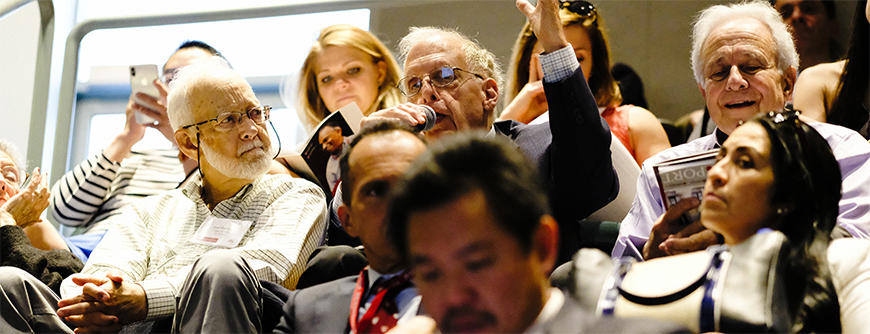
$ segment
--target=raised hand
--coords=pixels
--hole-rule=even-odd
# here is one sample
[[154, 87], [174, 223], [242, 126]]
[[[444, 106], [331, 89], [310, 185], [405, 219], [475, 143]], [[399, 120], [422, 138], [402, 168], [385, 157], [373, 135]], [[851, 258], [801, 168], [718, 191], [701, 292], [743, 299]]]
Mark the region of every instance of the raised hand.
[[47, 186], [47, 176], [40, 173], [40, 169], [38, 167], [34, 169], [31, 181], [25, 188], [21, 190], [0, 207], [0, 211], [4, 211], [10, 214], [15, 221], [17, 225], [23, 228], [42, 221], [40, 217], [42, 213], [49, 205], [49, 190]]
[[167, 110], [167, 105], [168, 87], [159, 80], [152, 81], [157, 88], [160, 96], [157, 98], [141, 93], [137, 93], [136, 97], [146, 104], [141, 104], [133, 102], [133, 109], [157, 120], [157, 122], [149, 124], [145, 124], [145, 126], [154, 128], [158, 130], [170, 141], [175, 143], [174, 134], [169, 122]]
[[549, 109], [542, 82], [543, 76], [539, 58], [537, 54], [532, 54], [529, 69], [529, 80], [502, 113], [499, 119], [502, 120], [512, 119], [525, 124], [529, 123]]
[[421, 107], [412, 103], [404, 103], [391, 108], [383, 109], [375, 112], [361, 119], [360, 126], [362, 127], [371, 122], [379, 119], [390, 118], [397, 119], [402, 122], [411, 126], [421, 124], [426, 122], [426, 118], [425, 113]]
[[541, 45], [547, 53], [559, 50], [569, 45], [562, 29], [562, 25], [559, 15], [559, 2], [556, 0], [538, 0], [537, 6], [533, 6], [526, 0], [516, 0], [516, 6], [528, 19], [531, 27]]

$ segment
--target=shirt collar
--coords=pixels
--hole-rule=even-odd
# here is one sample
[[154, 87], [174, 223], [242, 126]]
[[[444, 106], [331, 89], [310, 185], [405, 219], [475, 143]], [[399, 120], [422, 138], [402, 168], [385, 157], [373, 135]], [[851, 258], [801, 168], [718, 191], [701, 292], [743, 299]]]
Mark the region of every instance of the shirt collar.
[[368, 289], [370, 290], [373, 285], [377, 279], [383, 277], [384, 280], [388, 280], [394, 277], [405, 273], [406, 270], [401, 270], [397, 272], [385, 274], [381, 274], [370, 267], [366, 270], [368, 270]]
[[561, 309], [565, 301], [565, 296], [558, 288], [548, 288], [549, 297], [538, 316], [529, 328], [524, 333], [544, 333], [547, 326], [556, 316]]
[[[201, 191], [202, 189], [202, 179], [200, 173], [195, 173], [185, 185], [182, 189], [182, 193], [187, 197], [195, 202], [198, 201], [202, 201]], [[225, 201], [229, 200], [238, 202], [248, 194], [254, 186], [262, 182], [265, 175], [262, 175], [250, 183], [244, 186], [233, 196]]]
[[729, 136], [730, 135], [726, 134], [717, 127], [714, 132], [715, 138], [714, 136], [715, 139], [714, 144], [715, 142], [714, 148], [718, 148], [721, 147], [724, 142]]

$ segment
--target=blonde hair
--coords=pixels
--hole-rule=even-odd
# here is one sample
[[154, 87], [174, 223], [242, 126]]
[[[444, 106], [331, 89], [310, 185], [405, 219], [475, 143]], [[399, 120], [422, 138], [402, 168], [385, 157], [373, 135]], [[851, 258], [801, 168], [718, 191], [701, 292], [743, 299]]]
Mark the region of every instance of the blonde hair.
[[379, 39], [369, 32], [351, 25], [343, 24], [336, 24], [322, 30], [318, 39], [314, 44], [304, 62], [300, 74], [298, 92], [298, 102], [299, 106], [297, 110], [299, 117], [310, 131], [331, 112], [321, 98], [318, 89], [315, 68], [317, 60], [328, 46], [350, 46], [364, 52], [372, 57], [373, 64], [383, 61], [386, 65], [386, 72], [383, 81], [378, 88], [379, 93], [373, 105], [362, 112], [367, 115], [376, 110], [394, 106], [402, 103], [402, 96], [396, 87], [401, 77], [401, 70], [393, 56], [383, 43]]
[[[589, 35], [592, 51], [592, 72], [588, 81], [599, 107], [606, 107], [614, 104], [618, 106], [622, 103], [622, 97], [617, 83], [611, 75], [611, 62], [609, 42], [604, 26], [603, 18], [599, 15], [596, 9], [593, 15], [582, 16], [562, 7], [559, 12], [563, 27], [578, 25], [584, 28]], [[508, 76], [507, 88], [504, 101], [504, 106], [509, 105], [529, 79], [529, 66], [532, 53], [537, 39], [527, 21], [517, 39], [513, 48]]]

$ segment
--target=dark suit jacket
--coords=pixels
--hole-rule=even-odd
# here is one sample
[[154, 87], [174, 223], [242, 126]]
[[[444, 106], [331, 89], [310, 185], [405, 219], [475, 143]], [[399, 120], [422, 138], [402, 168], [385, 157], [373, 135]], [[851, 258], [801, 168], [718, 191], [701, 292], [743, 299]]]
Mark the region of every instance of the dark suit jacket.
[[350, 307], [353, 291], [355, 287], [357, 276], [350, 276], [340, 279], [291, 292], [283, 309], [284, 315], [273, 333], [348, 333], [350, 329], [349, 323]]
[[606, 121], [600, 117], [596, 101], [579, 67], [572, 75], [559, 82], [543, 84], [549, 107], [549, 122], [527, 125], [513, 121], [502, 121], [494, 124], [495, 130], [511, 138], [537, 166], [550, 202], [553, 214], [560, 226], [560, 250], [559, 263], [567, 262], [579, 248], [578, 222], [612, 201], [617, 195], [619, 188], [618, 180], [611, 161], [610, 142], [612, 137]]

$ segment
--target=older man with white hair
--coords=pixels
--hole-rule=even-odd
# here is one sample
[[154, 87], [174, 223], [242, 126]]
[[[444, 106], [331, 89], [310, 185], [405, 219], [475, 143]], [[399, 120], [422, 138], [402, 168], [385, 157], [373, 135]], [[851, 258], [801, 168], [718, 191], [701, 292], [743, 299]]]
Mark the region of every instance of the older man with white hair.
[[[265, 124], [269, 116], [269, 107], [260, 104], [248, 83], [221, 60], [213, 59], [180, 69], [173, 82], [169, 97], [169, 118], [181, 151], [187, 156], [198, 160], [201, 170], [183, 188], [136, 202], [121, 215], [119, 225], [111, 230], [92, 254], [81, 274], [69, 277], [61, 286], [62, 300], [47, 298], [47, 306], [29, 304], [30, 312], [45, 314], [45, 307], [57, 310], [55, 324], [62, 319], [66, 326], [48, 327], [52, 331], [113, 331], [133, 322], [167, 319], [174, 324], [173, 332], [262, 332], [263, 288], [259, 280], [272, 282], [292, 289], [305, 266], [306, 260], [321, 239], [325, 226], [326, 209], [324, 195], [316, 185], [284, 175], [266, 175], [272, 160], [271, 147]], [[31, 279], [17, 275], [2, 280], [4, 289], [11, 285], [34, 286]], [[25, 319], [31, 327], [11, 328], [25, 331], [44, 328]]]
[[363, 122], [381, 117], [394, 118], [415, 126], [426, 119], [420, 105], [428, 105], [437, 115], [433, 129], [422, 133], [431, 142], [451, 134], [471, 130], [487, 130], [494, 134], [507, 136], [536, 164], [555, 216], [560, 225], [559, 263], [567, 262], [581, 246], [580, 220], [584, 219], [613, 200], [618, 192], [618, 180], [612, 165], [610, 148], [611, 136], [607, 123], [600, 117], [597, 105], [571, 45], [567, 42], [558, 17], [549, 10], [558, 10], [558, 1], [543, 1], [534, 6], [524, 0], [518, 0], [517, 5], [527, 17], [544, 51], [541, 57], [544, 87], [550, 111], [550, 121], [539, 124], [527, 125], [513, 121], [494, 122], [501, 78], [501, 70], [495, 55], [458, 31], [433, 27], [414, 28], [399, 42], [400, 56], [403, 60], [405, 77], [397, 84], [409, 103], [371, 113]]
[[[713, 6], [702, 11], [694, 26], [692, 56], [692, 65], [698, 86], [717, 128], [714, 134], [696, 140], [664, 151], [650, 158], [643, 164], [642, 173], [638, 180], [637, 194], [629, 214], [622, 222], [620, 234], [612, 254], [614, 257], [627, 256], [646, 259], [698, 250], [718, 242], [718, 238], [713, 232], [704, 229], [698, 220], [684, 227], [678, 218], [685, 212], [698, 206], [699, 200], [692, 198], [683, 200], [665, 211], [661, 194], [652, 166], [661, 161], [700, 152], [718, 147], [737, 126], [757, 113], [782, 110], [792, 94], [799, 60], [791, 34], [777, 11], [766, 1], [754, 1], [725, 6], [721, 5]], [[870, 220], [866, 216], [870, 209], [870, 189], [866, 186], [870, 180], [870, 144], [857, 133], [846, 128], [824, 123], [810, 123], [826, 139], [839, 163], [843, 179], [837, 233], [862, 238], [870, 238]]]

